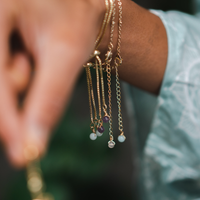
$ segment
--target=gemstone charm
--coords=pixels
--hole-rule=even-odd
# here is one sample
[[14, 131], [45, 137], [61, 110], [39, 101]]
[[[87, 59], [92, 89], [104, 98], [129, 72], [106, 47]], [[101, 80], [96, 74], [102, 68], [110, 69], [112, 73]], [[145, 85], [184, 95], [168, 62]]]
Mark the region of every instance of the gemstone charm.
[[97, 129], [99, 133], [103, 133], [105, 129], [104, 128], [102, 125], [101, 127], [100, 127]]
[[108, 123], [110, 119], [108, 116], [104, 116], [103, 118], [103, 122], [106, 123]]
[[96, 140], [97, 139], [97, 135], [95, 133], [91, 133], [90, 136], [91, 141], [92, 140]]
[[96, 134], [99, 138], [100, 137], [104, 134], [102, 133], [100, 133], [97, 129]]
[[113, 141], [109, 141], [108, 143], [108, 147], [112, 149], [113, 147], [114, 149], [115, 143], [114, 141]]
[[126, 137], [123, 135], [119, 135], [118, 137], [118, 141], [122, 143], [126, 140]]

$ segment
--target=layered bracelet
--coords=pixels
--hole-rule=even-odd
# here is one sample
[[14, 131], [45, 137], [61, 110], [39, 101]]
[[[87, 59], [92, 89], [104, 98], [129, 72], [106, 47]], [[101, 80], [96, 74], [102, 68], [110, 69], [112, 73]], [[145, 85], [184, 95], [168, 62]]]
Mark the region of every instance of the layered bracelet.
[[[105, 0], [106, 11], [101, 29], [99, 34], [95, 43], [95, 49], [93, 53], [90, 57], [90, 61], [92, 59], [96, 61], [92, 62], [89, 62], [84, 66], [86, 71], [88, 90], [89, 102], [91, 123], [90, 128], [92, 132], [90, 135], [90, 140], [95, 140], [102, 135], [105, 130], [103, 124], [105, 123], [109, 123], [109, 136], [110, 138], [108, 144], [108, 148], [114, 148], [115, 144], [114, 140], [112, 122], [112, 99], [111, 78], [111, 74], [112, 70], [115, 70], [116, 82], [116, 94], [118, 109], [118, 120], [120, 135], [119, 133], [118, 140], [120, 142], [124, 142], [126, 139], [123, 129], [123, 125], [121, 109], [121, 90], [119, 78], [118, 67], [122, 64], [121, 49], [121, 43], [122, 21], [122, 2], [119, 0], [117, 0], [118, 10], [118, 33], [117, 48], [117, 52], [115, 58], [113, 55], [113, 49], [114, 47], [113, 42], [113, 38], [115, 29], [116, 9], [116, 5], [115, 0]], [[105, 56], [105, 60], [103, 63], [100, 57], [101, 52], [98, 49], [103, 38], [111, 20], [110, 41], [108, 46], [108, 50]], [[97, 109], [94, 92], [94, 88], [92, 80], [91, 71], [92, 67], [96, 72], [96, 81], [98, 109]], [[105, 100], [104, 81], [103, 72], [107, 72], [108, 97], [108, 107]], [[104, 114], [102, 115], [102, 110]]]

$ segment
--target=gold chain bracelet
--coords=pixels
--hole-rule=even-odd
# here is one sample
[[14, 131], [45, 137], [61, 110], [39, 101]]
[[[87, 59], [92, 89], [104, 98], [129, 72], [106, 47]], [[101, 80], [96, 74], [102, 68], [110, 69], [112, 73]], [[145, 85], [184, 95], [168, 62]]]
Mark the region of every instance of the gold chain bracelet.
[[[112, 80], [112, 76], [111, 74], [112, 70], [115, 70], [116, 78], [116, 94], [118, 109], [118, 122], [120, 134], [119, 133], [118, 140], [119, 142], [123, 142], [127, 139], [124, 135], [123, 126], [122, 114], [121, 109], [121, 87], [120, 85], [118, 67], [122, 64], [121, 49], [121, 43], [122, 21], [122, 2], [119, 0], [117, 0], [119, 18], [118, 19], [118, 29], [117, 52], [115, 57], [113, 60], [113, 47], [114, 49], [113, 40], [115, 27], [116, 21], [115, 23], [116, 15], [116, 5], [115, 0], [105, 0], [106, 11], [101, 29], [98, 37], [95, 43], [95, 49], [93, 54], [91, 55], [90, 59], [95, 58], [95, 63], [89, 62], [84, 66], [86, 71], [87, 82], [88, 88], [89, 104], [91, 121], [90, 127], [92, 132], [90, 135], [90, 140], [96, 140], [98, 136], [102, 136], [104, 129], [103, 123], [109, 123], [109, 135], [110, 139], [108, 143], [108, 148], [113, 148], [115, 145], [113, 133], [112, 108], [112, 90], [111, 86]], [[98, 48], [104, 36], [106, 30], [111, 20], [110, 41], [108, 46], [108, 50], [105, 56], [105, 62], [102, 62], [100, 55], [101, 53]], [[96, 103], [94, 93], [94, 88], [91, 75], [91, 68], [94, 68], [96, 71], [96, 81], [97, 93], [98, 111], [98, 115], [97, 112]], [[103, 75], [104, 70], [107, 74], [108, 96], [108, 107], [105, 101], [105, 95]], [[102, 109], [105, 115], [102, 118]], [[112, 66], [112, 59], [114, 63]]]

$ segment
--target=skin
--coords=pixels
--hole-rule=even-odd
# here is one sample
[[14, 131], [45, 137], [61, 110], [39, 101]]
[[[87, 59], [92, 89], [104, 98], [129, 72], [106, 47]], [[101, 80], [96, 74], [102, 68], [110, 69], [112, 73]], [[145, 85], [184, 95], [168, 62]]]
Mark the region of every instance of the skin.
[[[49, 137], [52, 129], [56, 124], [61, 116], [63, 111], [69, 100], [70, 96], [83, 65], [88, 59], [94, 48], [94, 44], [102, 23], [105, 11], [104, 0], [64, 0], [60, 1], [54, 0], [18, 0], [2, 0], [0, 4], [0, 28], [3, 30], [0, 36], [0, 97], [0, 136], [5, 148], [7, 154], [12, 164], [17, 167], [23, 167], [27, 162], [23, 155], [24, 149], [27, 145], [33, 145], [37, 147], [40, 155], [44, 154], [47, 147]], [[168, 52], [166, 31], [160, 19], [154, 15], [129, 0], [122, 0], [123, 4], [122, 56], [124, 61], [119, 70], [121, 79], [129, 83], [154, 94], [158, 94], [160, 86], [162, 82], [166, 66]], [[13, 29], [17, 29], [21, 35], [26, 47], [26, 52], [10, 55], [8, 47], [8, 37]], [[27, 91], [22, 109], [18, 107], [18, 93], [28, 90]], [[102, 52], [106, 52], [109, 39], [109, 28], [100, 47]], [[31, 64], [27, 55], [31, 55], [34, 61], [34, 77], [30, 79]], [[117, 33], [114, 37], [116, 44]]]
[[[123, 64], [119, 68], [120, 79], [121, 79], [141, 89], [151, 93], [155, 95], [158, 95], [163, 78], [166, 67], [167, 61], [168, 51], [168, 47], [167, 36], [165, 28], [160, 18], [151, 13], [147, 10], [139, 6], [132, 1], [126, 0], [122, 0], [123, 4], [123, 15], [122, 36], [121, 53], [123, 60]], [[101, 50], [105, 52], [105, 50], [109, 41], [109, 30], [108, 30], [102, 45]], [[115, 34], [115, 50], [117, 45], [117, 34]], [[116, 28], [114, 32], [117, 32]]]

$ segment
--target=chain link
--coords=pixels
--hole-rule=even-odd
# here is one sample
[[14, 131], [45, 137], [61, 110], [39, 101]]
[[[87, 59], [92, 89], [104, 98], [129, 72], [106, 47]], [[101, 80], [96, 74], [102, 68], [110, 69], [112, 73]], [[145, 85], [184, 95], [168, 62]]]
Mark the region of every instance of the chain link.
[[32, 198], [32, 200], [40, 199], [41, 200], [54, 200], [54, 198], [52, 195], [45, 192], [45, 183], [44, 183], [42, 171], [40, 165], [38, 154], [39, 153], [37, 147], [33, 146], [27, 146], [24, 150], [24, 155], [28, 162], [26, 167], [27, 183], [28, 189]]
[[108, 84], [107, 82], [108, 86], [108, 97], [109, 105], [108, 103], [109, 109], [109, 119], [110, 117], [109, 124], [109, 135], [111, 140], [111, 137], [113, 141], [113, 135], [112, 120], [112, 96], [111, 81], [111, 67], [109, 62], [107, 65], [107, 80]]
[[95, 43], [95, 47], [99, 47], [97, 46], [99, 45], [104, 32], [104, 31], [107, 21], [109, 13], [109, 4], [108, 0], [105, 0], [106, 12], [104, 17], [103, 24], [102, 24], [100, 32], [97, 38]]
[[[95, 128], [97, 124], [96, 122], [97, 120], [97, 114], [96, 105], [94, 97], [94, 93], [93, 89], [92, 80], [90, 69], [91, 64], [89, 63], [88, 62], [86, 69], [85, 67], [86, 71], [87, 81], [88, 89], [89, 103], [90, 111], [91, 123], [90, 127], [93, 132], [95, 133]], [[94, 118], [93, 115], [93, 110], [94, 112]]]
[[107, 9], [103, 24], [100, 34], [99, 38], [97, 38], [97, 40], [95, 44], [95, 49], [99, 49], [98, 48], [104, 36], [106, 30], [111, 18], [113, 11], [113, 10], [115, 7], [113, 1], [114, 3], [114, 0], [110, 0], [110, 7], [107, 5], [109, 5], [107, 0], [105, 0], [106, 6], [106, 11]]
[[116, 93], [118, 108], [118, 120], [119, 130], [121, 134], [125, 134], [123, 132], [123, 122], [121, 108], [121, 87], [119, 79], [119, 75], [118, 68], [122, 63], [121, 52], [121, 41], [122, 25], [122, 2], [119, 0], [118, 1], [119, 13], [119, 17], [118, 34], [118, 38], [117, 51], [117, 55], [114, 62], [115, 64], [116, 80]]
[[101, 102], [100, 89], [100, 85], [99, 80], [100, 82], [99, 75], [99, 70], [97, 66], [98, 66], [98, 62], [97, 57], [99, 56], [97, 56], [95, 61], [96, 65], [96, 74], [97, 88], [97, 96], [98, 100], [99, 112], [99, 119], [101, 119], [102, 118], [101, 113]]
[[88, 89], [89, 103], [90, 111], [91, 123], [93, 123], [93, 117], [92, 106], [91, 97], [90, 86], [89, 73], [89, 69], [90, 71], [89, 67], [87, 67], [85, 68], [86, 72], [87, 82]]
[[115, 21], [116, 9], [115, 0], [113, 0], [113, 4], [114, 6], [112, 15], [111, 26], [110, 43], [109, 41], [108, 51], [106, 55], [105, 63], [106, 63], [107, 78], [108, 90], [109, 112], [110, 119], [109, 122], [109, 131], [110, 141], [113, 141], [114, 137], [113, 136], [113, 131], [112, 122], [113, 124], [112, 117], [112, 97], [111, 80], [111, 73], [112, 69], [111, 65], [113, 53], [112, 53], [114, 45], [113, 44], [113, 40], [115, 25]]
[[[99, 68], [101, 80], [101, 86], [102, 100], [103, 107], [102, 108], [105, 116], [109, 115], [107, 113], [107, 107], [105, 99], [105, 93], [104, 84], [103, 73], [102, 62], [99, 56], [97, 56], [96, 59], [97, 59], [99, 63]], [[98, 66], [96, 66], [97, 67], [98, 69]]]
[[116, 93], [118, 108], [118, 119], [119, 129], [122, 134], [123, 132], [123, 122], [121, 108], [121, 88], [120, 84], [118, 71], [118, 67], [116, 65]]

